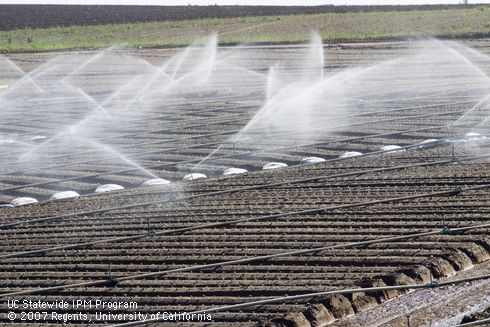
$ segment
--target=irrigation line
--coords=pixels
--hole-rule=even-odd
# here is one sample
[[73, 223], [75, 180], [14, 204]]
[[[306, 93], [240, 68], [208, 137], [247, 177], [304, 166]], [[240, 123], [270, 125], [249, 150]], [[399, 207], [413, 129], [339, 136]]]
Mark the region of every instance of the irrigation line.
[[[397, 241], [424, 237], [434, 235], [440, 235], [445, 233], [454, 234], [476, 229], [486, 228], [490, 227], [490, 223], [454, 228], [449, 231], [443, 229], [439, 229], [426, 232], [397, 236], [379, 238], [370, 240], [333, 245], [309, 249], [299, 250], [246, 258], [208, 264], [190, 266], [160, 271], [122, 277], [117, 277], [117, 283], [133, 280], [155, 277], [177, 273], [218, 268], [231, 265], [239, 265], [248, 263], [264, 261], [276, 258], [299, 255], [315, 254], [329, 250], [349, 248], [355, 248], [362, 247], [374, 244], [385, 243]], [[72, 288], [107, 285], [108, 279], [96, 281], [86, 282], [64, 285], [18, 291], [0, 294], [0, 298], [4, 297], [31, 294], [37, 294]]]
[[[469, 278], [458, 279], [450, 281], [446, 281], [438, 283], [414, 284], [410, 285], [388, 286], [381, 287], [359, 288], [338, 290], [303, 294], [299, 295], [278, 297], [268, 299], [223, 306], [189, 312], [185, 313], [190, 315], [197, 314], [205, 314], [246, 308], [266, 304], [280, 303], [312, 298], [329, 296], [339, 294], [351, 294], [361, 292], [370, 292], [396, 290], [435, 288], [470, 282], [490, 278], [490, 274], [486, 275], [482, 275]], [[118, 327], [133, 326], [159, 322], [163, 321], [165, 316], [160, 316], [156, 318], [138, 321], [132, 321], [118, 324], [110, 325], [112, 327]]]
[[[13, 258], [37, 254], [41, 254], [58, 250], [63, 250], [79, 248], [101, 244], [135, 240], [152, 236], [180, 234], [202, 229], [230, 226], [245, 222], [274, 220], [295, 215], [303, 215], [319, 213], [326, 211], [355, 208], [379, 204], [409, 200], [430, 197], [456, 194], [454, 189], [449, 191], [443, 191], [406, 196], [377, 200], [367, 201], [358, 203], [329, 206], [269, 215], [254, 217], [242, 218], [220, 222], [209, 223], [167, 230], [152, 232], [149, 231], [145, 233], [87, 242], [67, 244], [40, 249], [5, 254], [0, 256], [1, 259]], [[470, 187], [461, 189], [457, 192], [465, 191], [478, 190], [490, 188], [490, 183], [483, 185]], [[490, 226], [490, 224], [480, 225], [480, 227]], [[458, 231], [465, 230], [463, 227], [455, 230]], [[304, 219], [312, 219], [310, 217]]]

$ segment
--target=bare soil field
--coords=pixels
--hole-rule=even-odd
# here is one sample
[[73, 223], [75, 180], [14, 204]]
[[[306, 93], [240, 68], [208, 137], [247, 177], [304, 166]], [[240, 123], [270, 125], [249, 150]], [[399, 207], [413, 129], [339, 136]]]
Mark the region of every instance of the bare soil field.
[[43, 28], [60, 26], [114, 24], [128, 23], [211, 18], [226, 18], [256, 16], [271, 16], [328, 13], [364, 12], [375, 11], [391, 11], [428, 10], [470, 8], [475, 6], [422, 5], [418, 6], [335, 6], [331, 5], [319, 6], [92, 6], [70, 5], [0, 5], [0, 31], [29, 28]]
[[77, 6], [0, 6], [0, 52], [70, 50], [79, 49], [97, 49], [113, 47], [152, 48], [159, 47], [177, 47], [186, 46], [212, 33], [217, 33], [221, 44], [232, 45], [247, 43], [265, 44], [306, 44], [314, 30], [328, 43], [373, 41], [398, 41], [429, 37], [448, 39], [484, 38], [490, 36], [490, 10], [486, 5], [475, 6], [378, 6], [342, 7], [333, 6], [315, 7], [223, 7], [219, 6], [199, 7], [159, 7], [103, 6], [99, 7]]
[[[4, 116], [0, 124], [1, 139], [0, 199], [5, 204], [17, 197], [35, 197], [40, 202], [22, 206], [0, 208], [0, 296], [1, 300], [62, 301], [136, 301], [138, 308], [101, 308], [101, 313], [211, 312], [212, 322], [176, 321], [175, 326], [287, 326], [308, 327], [335, 323], [340, 326], [377, 325], [375, 307], [389, 308], [394, 322], [383, 316], [385, 326], [403, 326], [404, 308], [413, 309], [416, 326], [427, 326], [459, 318], [469, 305], [476, 310], [480, 293], [488, 290], [487, 279], [456, 286], [417, 291], [391, 290], [308, 297], [292, 300], [287, 297], [330, 291], [381, 286], [426, 285], [433, 279], [439, 281], [488, 273], [490, 242], [488, 235], [490, 203], [488, 128], [483, 124], [490, 110], [480, 95], [488, 91], [485, 72], [490, 71], [490, 41], [480, 40], [465, 43], [478, 51], [474, 68], [443, 44], [431, 43], [430, 52], [437, 44], [456, 59], [449, 68], [436, 64], [419, 66], [421, 56], [409, 61], [398, 59], [426, 48], [409, 42], [342, 44], [320, 49], [322, 79], [313, 91], [299, 87], [318, 77], [317, 71], [299, 63], [305, 58], [305, 46], [247, 46], [234, 53], [229, 47], [206, 46], [196, 52], [217, 61], [212, 67], [206, 59], [189, 81], [174, 91], [180, 68], [194, 66], [178, 53], [187, 54], [193, 50], [157, 49], [107, 52], [13, 53], [7, 58], [28, 74], [13, 82], [19, 71], [14, 69], [1, 77]], [[322, 103], [332, 101], [333, 113], [308, 112], [318, 125], [296, 131], [293, 126], [304, 119], [294, 111], [295, 103], [304, 115], [319, 86], [329, 95]], [[120, 82], [145, 66], [169, 84], [164, 101], [154, 101], [162, 87], [139, 93], [140, 79]], [[68, 306], [60, 312], [87, 317], [67, 320], [74, 326], [129, 323], [130, 319], [100, 319], [95, 308]], [[279, 88], [271, 76], [281, 76], [285, 84], [298, 82], [297, 72], [307, 72], [305, 79], [285, 95], [302, 95], [301, 101], [274, 102], [269, 90]], [[250, 122], [266, 123], [268, 116], [255, 115], [291, 104], [293, 120], [282, 122], [262, 134], [260, 124], [248, 129]], [[7, 301], [1, 301], [0, 324], [37, 325], [39, 321], [20, 320], [22, 308], [7, 308]], [[328, 93], [344, 84], [387, 64], [389, 68], [366, 78], [368, 82], [353, 93]], [[76, 190], [81, 197], [54, 201], [49, 196], [59, 191]], [[95, 195], [95, 188], [103, 184], [120, 184], [126, 189]], [[150, 174], [169, 180], [169, 185], [142, 187]], [[413, 301], [421, 301], [442, 308], [451, 301], [455, 310], [432, 310]], [[223, 171], [231, 166], [249, 170], [245, 173], [223, 177]], [[279, 298], [276, 302], [232, 308], [226, 306]], [[181, 181], [188, 173], [205, 173], [208, 179]], [[263, 171], [265, 163], [282, 162], [288, 167]], [[327, 160], [314, 164], [299, 164], [303, 159], [315, 156]], [[279, 60], [288, 70], [284, 77], [272, 69]], [[77, 133], [90, 137], [93, 142], [75, 142]], [[393, 74], [393, 69], [409, 62], [403, 74]], [[230, 77], [228, 69], [233, 62], [239, 69]], [[52, 324], [62, 322], [52, 315], [44, 321]], [[203, 88], [191, 83], [204, 76]], [[68, 149], [55, 141], [67, 137]], [[123, 160], [107, 147], [118, 150], [128, 160]], [[350, 94], [344, 102], [337, 102], [339, 94]], [[129, 102], [130, 110], [116, 111]], [[107, 145], [104, 152], [93, 143]]]

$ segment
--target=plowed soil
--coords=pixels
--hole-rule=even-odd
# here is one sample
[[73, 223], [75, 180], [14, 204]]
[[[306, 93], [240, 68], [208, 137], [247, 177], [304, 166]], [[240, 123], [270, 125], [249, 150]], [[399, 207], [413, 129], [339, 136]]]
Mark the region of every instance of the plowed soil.
[[67, 5], [0, 5], [0, 30], [7, 30], [27, 28], [42, 28], [59, 26], [82, 25], [112, 24], [138, 22], [198, 19], [207, 18], [223, 18], [257, 16], [266, 16], [325, 13], [335, 13], [369, 11], [407, 10], [455, 8], [459, 6], [434, 5], [430, 6], [333, 6], [329, 5], [323, 6], [97, 6]]

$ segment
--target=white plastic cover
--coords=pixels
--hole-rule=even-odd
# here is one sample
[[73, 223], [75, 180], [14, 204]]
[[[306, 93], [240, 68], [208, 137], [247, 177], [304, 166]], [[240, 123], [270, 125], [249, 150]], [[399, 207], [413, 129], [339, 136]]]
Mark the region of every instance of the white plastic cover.
[[29, 140], [34, 141], [43, 140], [47, 138], [46, 136], [38, 135], [37, 136], [31, 137], [31, 139]]
[[433, 143], [439, 141], [438, 139], [429, 139], [425, 140], [417, 144], [423, 145], [421, 144], [426, 144]]
[[30, 197], [18, 197], [20, 198], [16, 198], [11, 201], [10, 204], [14, 206], [20, 206], [35, 203], [39, 202], [38, 201], [37, 199]]
[[204, 174], [200, 173], [191, 173], [186, 175], [183, 178], [184, 181], [188, 181], [200, 179], [204, 179], [208, 177]]
[[8, 144], [15, 143], [15, 142], [14, 140], [6, 139], [0, 139], [0, 143], [4, 143]]
[[326, 160], [322, 158], [318, 157], [305, 157], [307, 158], [303, 158], [300, 162], [301, 165], [310, 164], [325, 162]]
[[275, 169], [287, 167], [288, 165], [286, 163], [276, 162], [272, 162], [265, 165], [264, 165], [262, 169], [265, 170]]
[[58, 192], [52, 195], [49, 200], [56, 200], [70, 198], [78, 197], [80, 196], [79, 193], [78, 193], [74, 191], [61, 191], [63, 192]]
[[116, 184], [105, 184], [96, 188], [95, 193], [102, 193], [109, 192], [113, 191], [120, 190], [124, 189], [124, 187], [120, 185]]
[[465, 138], [481, 137], [481, 134], [474, 132], [469, 132], [465, 134]]
[[436, 139], [428, 139], [421, 142], [419, 142], [417, 148], [422, 148], [429, 147], [434, 144], [432, 143], [440, 142], [440, 140]]
[[245, 169], [239, 168], [235, 168], [231, 167], [233, 168], [229, 168], [225, 170], [224, 169], [223, 175], [226, 176], [230, 175], [239, 174], [247, 173], [248, 171]]
[[406, 150], [404, 149], [402, 149], [401, 146], [395, 145], [388, 145], [381, 147], [380, 151], [387, 151], [389, 153], [402, 152]]
[[142, 185], [147, 186], [163, 185], [167, 185], [171, 182], [165, 179], [159, 178], [155, 178], [146, 181], [142, 183]]
[[468, 132], [470, 133], [466, 133], [464, 139], [468, 140], [469, 141], [482, 141], [487, 139], [486, 137], [481, 135], [481, 134], [473, 132]]
[[341, 158], [348, 158], [357, 156], [361, 156], [362, 154], [361, 152], [355, 151], [347, 151], [343, 153], [338, 157]]

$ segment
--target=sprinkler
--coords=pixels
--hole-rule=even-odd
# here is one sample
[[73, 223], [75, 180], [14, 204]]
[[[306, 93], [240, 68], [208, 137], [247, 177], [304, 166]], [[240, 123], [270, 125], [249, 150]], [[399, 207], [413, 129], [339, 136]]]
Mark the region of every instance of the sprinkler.
[[[427, 284], [429, 288], [434, 288], [438, 287], [438, 284], [434, 281], [431, 268], [432, 267], [432, 263], [429, 263], [426, 267], [428, 268], [429, 272], [429, 283]], [[431, 258], [432, 260], [432, 256], [431, 254]]]
[[148, 237], [152, 237], [155, 236], [155, 233], [151, 227], [150, 222], [150, 218], [148, 218], [147, 221], [147, 235]]
[[454, 196], [459, 194], [463, 192], [462, 188], [458, 185], [456, 175], [454, 175], [453, 178], [453, 183], [454, 187], [452, 191], [448, 194], [451, 196]]
[[451, 232], [450, 228], [448, 226], [444, 225], [441, 231], [441, 234], [444, 235], [449, 235]]
[[117, 278], [112, 275], [111, 266], [111, 264], [109, 264], [109, 275], [105, 283], [106, 287], [115, 287], [119, 282]]
[[459, 159], [456, 157], [455, 152], [455, 148], [453, 144], [451, 147], [451, 162], [454, 163], [459, 163]]

